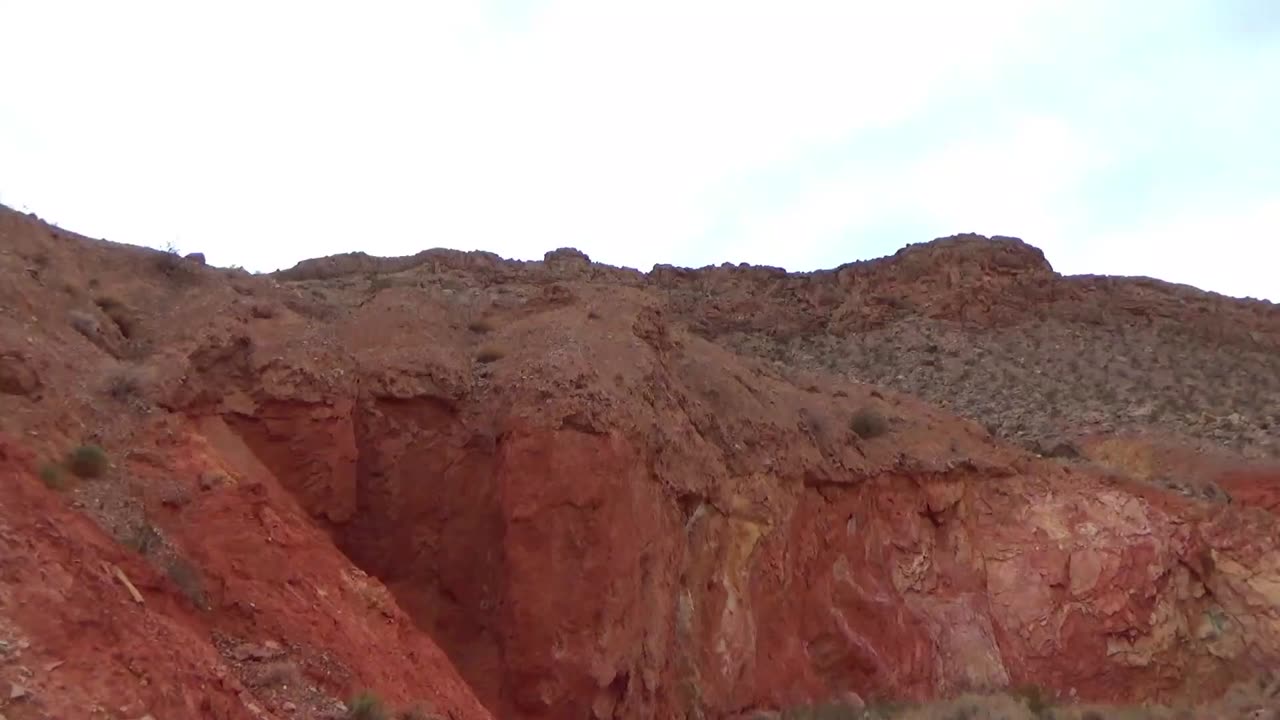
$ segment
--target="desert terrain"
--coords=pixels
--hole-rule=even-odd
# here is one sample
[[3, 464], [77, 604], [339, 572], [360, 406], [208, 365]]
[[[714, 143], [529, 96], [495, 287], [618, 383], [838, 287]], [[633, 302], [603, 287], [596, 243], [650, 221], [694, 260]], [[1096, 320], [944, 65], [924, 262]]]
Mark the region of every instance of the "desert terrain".
[[565, 247], [534, 263], [438, 248], [407, 257], [328, 256], [268, 275], [206, 265], [201, 258], [87, 237], [0, 206], [0, 714], [5, 720], [383, 718], [478, 720], [701, 718], [1267, 718], [1280, 710], [1280, 385], [1280, 306], [1147, 279], [1059, 275], [1038, 248], [1015, 238], [958, 235], [906, 247], [895, 255], [806, 274], [755, 266], [614, 268]]

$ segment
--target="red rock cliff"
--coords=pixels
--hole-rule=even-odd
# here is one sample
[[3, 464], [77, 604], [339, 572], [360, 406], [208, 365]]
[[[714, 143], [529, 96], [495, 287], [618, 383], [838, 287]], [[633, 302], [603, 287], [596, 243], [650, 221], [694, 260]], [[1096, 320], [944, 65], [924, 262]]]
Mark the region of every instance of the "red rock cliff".
[[[863, 297], [877, 280], [816, 284], [766, 269], [637, 273], [594, 266], [571, 252], [552, 253], [545, 264], [519, 265], [481, 254], [432, 253], [388, 265], [370, 258], [330, 259], [269, 280], [187, 267], [188, 279], [130, 278], [127, 269], [151, 256], [69, 238], [46, 259], [66, 277], [97, 276], [138, 319], [132, 333], [87, 337], [64, 321], [79, 300], [59, 297], [38, 272], [5, 300], [40, 299], [4, 320], [12, 344], [38, 334], [20, 356], [61, 410], [36, 409], [35, 391], [7, 396], [10, 429], [58, 438], [69, 417], [96, 426], [107, 449], [122, 453], [134, 431], [164, 418], [200, 461], [250, 483], [235, 504], [208, 508], [244, 519], [252, 494], [288, 490], [238, 536], [200, 557], [230, 557], [222, 598], [251, 597], [256, 583], [310, 584], [317, 561], [288, 548], [313, 546], [322, 532], [374, 581], [350, 590], [387, 618], [388, 630], [366, 619], [341, 632], [377, 633], [346, 652], [347, 663], [407, 702], [416, 683], [437, 683], [430, 696], [475, 714], [439, 661], [424, 673], [359, 659], [376, 651], [430, 653], [433, 637], [493, 716], [517, 718], [722, 717], [855, 691], [865, 696], [924, 697], [1032, 682], [1084, 700], [1213, 695], [1244, 670], [1280, 661], [1280, 530], [1276, 515], [1245, 503], [1213, 503], [1160, 489], [1111, 467], [1041, 458], [1005, 444], [979, 425], [897, 392], [734, 352], [714, 341], [721, 333], [752, 331], [789, 294], [819, 293], [777, 328], [799, 336], [831, 323], [848, 333], [874, 329], [901, 309]], [[985, 317], [1009, 323], [1053, 270], [1021, 243], [963, 238], [952, 242], [974, 259], [942, 277]], [[121, 366], [145, 374], [122, 407], [97, 394]], [[921, 277], [913, 262], [927, 247], [868, 268], [839, 271]], [[1270, 322], [1269, 310], [1241, 305], [1231, 311], [1253, 323], [1247, 342]], [[718, 271], [728, 283], [708, 306], [689, 300]], [[854, 419], [867, 411], [885, 420], [876, 433]], [[86, 380], [81, 388], [53, 387], [73, 370]], [[265, 538], [287, 549], [270, 564], [264, 546]], [[969, 316], [978, 311], [943, 304], [937, 312]], [[741, 293], [741, 306], [716, 309]]]

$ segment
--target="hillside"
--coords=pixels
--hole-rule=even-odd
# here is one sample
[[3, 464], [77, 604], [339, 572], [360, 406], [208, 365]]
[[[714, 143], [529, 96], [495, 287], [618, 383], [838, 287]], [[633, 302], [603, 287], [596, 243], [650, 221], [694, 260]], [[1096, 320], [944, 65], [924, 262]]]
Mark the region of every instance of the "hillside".
[[[1280, 658], [1280, 307], [1142, 279], [1060, 277], [1037, 250], [1015, 239], [960, 236], [906, 248], [895, 256], [805, 275], [749, 266], [637, 271], [602, 266], [567, 248], [534, 263], [438, 249], [407, 258], [329, 257], [258, 277], [150, 250], [85, 238], [0, 209], [0, 651], [0, 680], [22, 691], [0, 702], [5, 717], [321, 717], [361, 690], [450, 718], [718, 718], [842, 697], [924, 699], [1035, 683], [1066, 701], [1208, 700]], [[103, 447], [107, 464], [76, 476], [62, 459], [84, 445]]]
[[823, 370], [856, 381], [900, 389], [980, 422], [1003, 437], [1035, 449], [1092, 432], [1157, 432], [1228, 448], [1247, 457], [1276, 458], [1280, 450], [1280, 306], [1264, 301], [1235, 299], [1153, 279], [1056, 275], [1040, 251], [1016, 239], [962, 235], [904, 248], [895, 255], [814, 273], [790, 274], [776, 268], [731, 265], [693, 270], [662, 266], [647, 274], [590, 264], [588, 258], [571, 250], [550, 253], [546, 263], [505, 263], [491, 254], [429, 251], [407, 258], [382, 259], [356, 254], [304, 262], [277, 276], [289, 280], [393, 278], [442, 277], [470, 267], [493, 276], [488, 282], [565, 280], [643, 288], [653, 292], [675, 321], [697, 335], [792, 368]]

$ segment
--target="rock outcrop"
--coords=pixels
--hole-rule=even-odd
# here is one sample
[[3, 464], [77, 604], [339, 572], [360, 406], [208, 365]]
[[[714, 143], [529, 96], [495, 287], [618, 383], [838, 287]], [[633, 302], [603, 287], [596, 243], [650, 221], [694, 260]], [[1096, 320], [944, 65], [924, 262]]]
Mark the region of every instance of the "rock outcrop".
[[[182, 558], [207, 578], [200, 602], [181, 603], [182, 588], [130, 559], [148, 604], [100, 621], [103, 628], [180, 626], [204, 654], [154, 660], [187, 695], [166, 699], [141, 691], [128, 697], [150, 709], [180, 707], [219, 672], [232, 673], [248, 694], [238, 706], [289, 717], [277, 687], [257, 687], [245, 662], [266, 639], [291, 649], [318, 694], [336, 697], [369, 686], [401, 706], [421, 699], [459, 717], [516, 718], [722, 717], [855, 693], [862, 698], [922, 698], [1035, 683], [1065, 698], [1112, 701], [1212, 696], [1249, 671], [1280, 662], [1280, 529], [1266, 464], [1205, 469], [1230, 497], [1261, 498], [1234, 502], [1164, 487], [1125, 465], [1126, 454], [1081, 440], [1079, 458], [1042, 458], [951, 412], [890, 388], [858, 382], [820, 362], [784, 362], [771, 348], [799, 354], [823, 337], [853, 339], [921, 318], [999, 328], [1051, 314], [1062, 322], [1091, 322], [1072, 298], [1104, 295], [1098, 306], [1130, 318], [1213, 307], [1216, 320], [1188, 328], [1262, 351], [1280, 340], [1274, 305], [1224, 300], [1157, 283], [1059, 279], [1038, 251], [1016, 240], [964, 236], [908, 248], [892, 258], [799, 277], [770, 268], [657, 269], [649, 274], [594, 265], [578, 252], [557, 250], [540, 263], [511, 263], [487, 254], [434, 251], [391, 261], [358, 255], [312, 262], [273, 278], [192, 266], [186, 274], [140, 272], [152, 255], [49, 231], [26, 217], [0, 215], [4, 246], [0, 357], [20, 357], [41, 391], [0, 394], [8, 449], [23, 454], [7, 478], [44, 511], [106, 528], [91, 553], [125, 563], [104, 539], [126, 537], [130, 522], [109, 508], [132, 506], [161, 537], [142, 559]], [[92, 440], [117, 460], [111, 475], [58, 492], [40, 486], [34, 460]], [[104, 294], [131, 312], [131, 332], [106, 351], [72, 326], [68, 312], [102, 313]], [[8, 535], [12, 543], [45, 532], [28, 523]], [[16, 271], [44, 253], [38, 275]], [[229, 708], [242, 698], [234, 683], [223, 695]], [[17, 623], [28, 633], [39, 623], [26, 614]], [[204, 717], [248, 717], [228, 709]]]

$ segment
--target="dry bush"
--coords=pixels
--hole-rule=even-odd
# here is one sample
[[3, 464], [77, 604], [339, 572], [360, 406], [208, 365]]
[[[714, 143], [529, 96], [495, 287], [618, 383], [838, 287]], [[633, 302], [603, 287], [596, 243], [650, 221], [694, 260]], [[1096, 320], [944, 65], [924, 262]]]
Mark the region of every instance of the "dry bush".
[[140, 397], [144, 391], [144, 377], [142, 371], [135, 367], [125, 367], [113, 372], [108, 376], [106, 386], [106, 394], [118, 402], [126, 402]]
[[862, 439], [872, 439], [886, 434], [889, 430], [889, 424], [883, 415], [872, 409], [864, 407], [856, 411], [849, 421], [849, 428]]
[[175, 283], [184, 284], [192, 282], [198, 277], [197, 264], [193, 261], [184, 259], [177, 247], [169, 242], [164, 249], [154, 255], [154, 266], [158, 272]]
[[496, 329], [496, 325], [490, 318], [480, 318], [469, 323], [467, 327], [472, 332], [482, 334], [491, 332]]
[[869, 714], [866, 710], [839, 703], [831, 703], [787, 709], [781, 713], [781, 720], [864, 720], [864, 718], [874, 718], [879, 716]]
[[354, 696], [348, 704], [348, 709], [345, 716], [346, 720], [388, 720], [389, 716], [384, 704], [380, 697], [371, 691], [365, 690]]
[[1265, 675], [1259, 679], [1238, 683], [1220, 699], [1194, 708], [1165, 706], [1157, 704], [1121, 705], [1056, 705], [1044, 692], [1034, 689], [1023, 689], [998, 694], [966, 694], [953, 699], [922, 703], [890, 703], [876, 704], [864, 709], [846, 705], [834, 704], [793, 708], [770, 716], [788, 720], [1206, 720], [1280, 720], [1280, 677]]
[[179, 556], [173, 556], [165, 565], [165, 573], [169, 578], [196, 607], [202, 610], [207, 610], [211, 608], [204, 590], [204, 584], [199, 572], [191, 562]]
[[39, 471], [39, 475], [43, 483], [48, 487], [55, 490], [63, 490], [69, 485], [65, 474], [61, 468], [55, 464], [49, 463], [42, 465]]
[[164, 540], [155, 526], [145, 521], [134, 527], [131, 533], [121, 538], [120, 542], [141, 555], [147, 555], [164, 546]]
[[70, 453], [67, 459], [67, 467], [77, 476], [86, 479], [91, 479], [100, 477], [106, 473], [109, 463], [105, 452], [102, 448], [95, 445], [85, 445], [77, 448]]
[[276, 661], [263, 664], [255, 668], [251, 677], [248, 681], [249, 685], [256, 688], [277, 687], [288, 687], [300, 685], [302, 681], [302, 674], [297, 664], [291, 661]]
[[126, 340], [135, 336], [140, 328], [140, 324], [135, 314], [124, 302], [112, 296], [103, 296], [96, 299], [95, 303], [101, 310], [115, 325]]
[[1231, 687], [1219, 702], [1220, 711], [1224, 717], [1232, 715], [1243, 717], [1269, 718], [1267, 720], [1280, 720], [1280, 673], [1272, 671], [1259, 674], [1256, 678], [1236, 683]]

